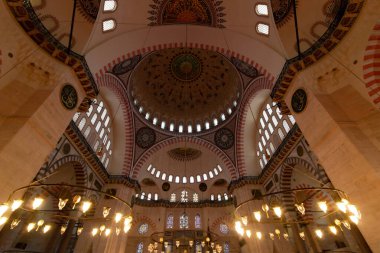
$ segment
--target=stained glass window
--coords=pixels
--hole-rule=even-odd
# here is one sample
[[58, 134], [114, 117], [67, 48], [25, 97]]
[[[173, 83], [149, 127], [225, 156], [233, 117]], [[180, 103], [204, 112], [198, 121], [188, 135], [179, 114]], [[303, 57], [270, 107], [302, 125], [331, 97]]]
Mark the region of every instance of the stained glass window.
[[220, 225], [220, 232], [223, 234], [228, 234], [229, 230], [228, 226], [226, 224], [222, 223]]
[[189, 227], [188, 219], [188, 215], [185, 213], [181, 215], [180, 218], [180, 229], [188, 229]]
[[224, 247], [224, 253], [229, 253], [230, 251], [230, 246], [228, 242], [225, 242]]
[[143, 253], [143, 244], [141, 241], [137, 246], [137, 248], [136, 253]]
[[185, 203], [188, 202], [188, 192], [185, 190], [181, 192], [181, 202]]
[[170, 214], [169, 216], [168, 214], [166, 228], [169, 229], [173, 229], [174, 223], [174, 218], [172, 214]]
[[198, 201], [199, 203], [199, 195], [196, 193], [194, 193], [193, 196], [193, 202], [197, 203]]
[[148, 224], [145, 223], [140, 225], [138, 230], [139, 234], [140, 234], [142, 235], [147, 233], [149, 228]]
[[198, 213], [195, 217], [195, 227], [196, 229], [200, 229], [201, 227], [201, 218], [199, 214]]

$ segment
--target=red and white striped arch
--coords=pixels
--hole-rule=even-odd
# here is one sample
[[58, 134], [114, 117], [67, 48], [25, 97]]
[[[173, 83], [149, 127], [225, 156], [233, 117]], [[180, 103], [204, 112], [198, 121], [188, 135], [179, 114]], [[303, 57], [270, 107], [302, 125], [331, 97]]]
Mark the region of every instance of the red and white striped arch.
[[373, 27], [373, 32], [370, 36], [368, 40], [368, 44], [365, 50], [364, 60], [363, 65], [363, 70], [364, 78], [369, 95], [372, 101], [378, 109], [380, 106], [380, 21]]

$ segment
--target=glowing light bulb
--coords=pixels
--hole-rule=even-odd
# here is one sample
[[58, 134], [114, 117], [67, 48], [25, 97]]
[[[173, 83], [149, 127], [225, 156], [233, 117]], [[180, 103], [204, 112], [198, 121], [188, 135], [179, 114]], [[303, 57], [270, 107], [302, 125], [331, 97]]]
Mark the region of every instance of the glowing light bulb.
[[132, 225], [132, 223], [130, 222], [126, 222], [128, 223], [124, 222], [124, 229], [123, 230], [125, 234], [128, 233], [128, 232], [130, 229]]
[[353, 215], [350, 215], [349, 217], [352, 222], [357, 225], [359, 224], [359, 220], [357, 216]]
[[51, 225], [45, 225], [43, 228], [43, 233], [46, 234], [47, 232], [51, 230]]
[[320, 229], [316, 229], [318, 230], [315, 230], [315, 234], [316, 234], [318, 238], [323, 238], [323, 233]]
[[75, 207], [81, 200], [81, 196], [79, 195], [75, 195], [73, 198], [73, 205], [72, 209], [75, 209]]
[[192, 247], [193, 247], [194, 243], [194, 241], [192, 240], [189, 241], [189, 246]]
[[116, 235], [118, 236], [120, 234], [121, 230], [120, 228], [116, 228], [115, 231]]
[[261, 212], [260, 211], [256, 211], [255, 213], [254, 211], [254, 216], [257, 221], [260, 222], [261, 220]]
[[202, 248], [206, 247], [205, 246], [205, 242], [203, 240], [201, 243]]
[[40, 220], [37, 222], [37, 226], [36, 230], [37, 232], [42, 225], [43, 227], [44, 221], [44, 220]]
[[61, 226], [60, 230], [60, 234], [62, 235], [66, 232], [67, 228], [67, 224], [65, 224]]
[[42, 198], [38, 197], [36, 197], [33, 202], [32, 207], [34, 210], [40, 207], [42, 204], [44, 200]]
[[1, 204], [0, 207], [0, 217], [2, 217], [9, 208], [8, 204]]
[[349, 222], [345, 220], [346, 221], [342, 221], [342, 224], [349, 230], [351, 230], [351, 226]]
[[262, 238], [262, 233], [260, 232], [256, 232], [256, 235], [259, 240], [263, 239]]
[[252, 238], [251, 237], [252, 234], [250, 230], [246, 230], [246, 234], [248, 238]]
[[332, 234], [337, 235], [337, 231], [338, 232], [336, 227], [334, 226], [329, 226], [329, 229]]
[[177, 249], [180, 245], [180, 241], [177, 240], [176, 243], [176, 244]]
[[116, 223], [119, 223], [121, 220], [123, 216], [121, 213], [117, 213], [116, 212], [115, 217], [114, 219]]
[[336, 204], [339, 210], [343, 212], [344, 213], [348, 212], [347, 211], [347, 207], [346, 203], [342, 202], [337, 202]]
[[300, 232], [299, 234], [301, 239], [304, 240], [306, 239], [305, 234], [304, 232]]
[[12, 230], [16, 227], [17, 227], [21, 220], [22, 219], [14, 219], [11, 224], [10, 227], [11, 231]]
[[273, 210], [276, 216], [280, 218], [281, 218], [282, 214], [282, 211], [280, 207], [274, 207]]
[[269, 233], [269, 236], [271, 240], [274, 240], [274, 234], [273, 233]]
[[350, 213], [357, 217], [359, 219], [361, 219], [361, 214], [358, 209], [357, 209], [355, 205], [349, 204], [347, 207]]
[[93, 237], [97, 235], [98, 233], [98, 228], [93, 228], [91, 233]]
[[280, 235], [281, 233], [279, 229], [275, 229], [275, 233], [278, 237], [280, 240]]
[[105, 231], [105, 236], [108, 237], [111, 233], [111, 229], [107, 228]]
[[269, 213], [268, 215], [269, 210], [269, 206], [267, 204], [263, 204], [262, 206], [262, 210], [266, 213], [267, 218], [269, 218]]
[[289, 235], [286, 233], [283, 235], [284, 239], [288, 241], [289, 239]]
[[30, 232], [35, 228], [36, 224], [37, 223], [29, 223], [27, 226], [27, 232]]
[[24, 201], [22, 200], [15, 200], [12, 202], [11, 209], [13, 211], [14, 211], [21, 207], [21, 205], [22, 205]]
[[8, 217], [1, 217], [0, 220], [0, 226], [5, 224], [8, 220]]
[[69, 199], [65, 199], [59, 198], [58, 206], [59, 210], [62, 210], [66, 205]]
[[242, 222], [244, 225], [245, 226], [249, 225], [248, 224], [248, 217], [246, 216], [242, 216], [244, 217], [241, 217]]
[[76, 235], [77, 233], [77, 237], [78, 236], [82, 233], [84, 228], [82, 227], [78, 227], [77, 230]]
[[109, 215], [111, 208], [109, 207], [103, 207], [103, 217], [105, 218]]
[[92, 205], [93, 204], [89, 201], [84, 201], [82, 204], [82, 208], [81, 208], [83, 213], [85, 214], [91, 207]]
[[306, 210], [303, 203], [299, 204], [301, 205], [295, 204], [295, 206], [300, 213], [301, 215], [305, 215], [306, 211]]
[[101, 236], [102, 232], [106, 229], [105, 225], [101, 225], [99, 229], [100, 233]]
[[318, 205], [321, 210], [325, 213], [327, 213], [328, 209], [328, 207], [326, 201], [320, 201], [322, 202], [318, 202]]

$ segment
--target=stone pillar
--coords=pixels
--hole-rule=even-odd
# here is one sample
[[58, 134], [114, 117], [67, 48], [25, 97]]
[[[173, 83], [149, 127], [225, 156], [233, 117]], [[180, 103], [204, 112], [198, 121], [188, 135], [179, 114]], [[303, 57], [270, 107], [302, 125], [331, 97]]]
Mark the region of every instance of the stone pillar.
[[[380, 203], [377, 198], [380, 194], [380, 113], [370, 101], [363, 77], [363, 67], [362, 62], [365, 50], [368, 45], [368, 39], [372, 33], [372, 29], [380, 17], [379, 13], [373, 10], [380, 8], [380, 1], [366, 1], [363, 8], [364, 15], [360, 15], [355, 24], [342, 42], [327, 55], [305, 70], [297, 74], [284, 97], [286, 104], [291, 111], [305, 137], [322, 164], [335, 187], [344, 191], [349, 195], [350, 199], [361, 210], [363, 217], [358, 227], [374, 252], [380, 252], [380, 233], [378, 233], [378, 226], [380, 218]], [[295, 89], [303, 88], [307, 92], [308, 100], [306, 107], [302, 113], [296, 113], [292, 110], [291, 99]]]
[[[0, 31], [1, 35], [0, 40], [1, 50], [5, 56], [2, 60], [0, 82], [0, 165], [2, 175], [0, 181], [2, 188], [0, 195], [0, 202], [6, 201], [12, 190], [21, 186], [28, 185], [35, 176], [47, 157], [53, 149], [85, 96], [84, 91], [72, 69], [48, 55], [26, 34], [9, 11], [6, 1], [0, 1]], [[77, 107], [72, 110], [68, 110], [60, 103], [60, 92], [65, 83], [73, 84], [78, 94], [78, 100]]]

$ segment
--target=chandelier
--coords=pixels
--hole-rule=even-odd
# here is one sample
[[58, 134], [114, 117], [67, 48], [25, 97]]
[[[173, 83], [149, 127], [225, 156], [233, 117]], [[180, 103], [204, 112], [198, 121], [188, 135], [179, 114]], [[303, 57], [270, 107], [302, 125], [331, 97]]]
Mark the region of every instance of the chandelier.
[[209, 226], [206, 232], [198, 230], [193, 231], [189, 230], [172, 231], [168, 232], [157, 232], [152, 234], [151, 237], [152, 242], [148, 246], [148, 251], [151, 253], [163, 253], [167, 252], [168, 247], [172, 249], [176, 248], [181, 250], [181, 252], [185, 252], [190, 253], [194, 252], [196, 253], [200, 252], [213, 253], [222, 253], [223, 249], [221, 245], [218, 240], [218, 235], [210, 231]]
[[[97, 225], [86, 231], [93, 236], [103, 236], [107, 237], [112, 233], [119, 235], [121, 231], [127, 234], [132, 225], [132, 209], [129, 203], [109, 193], [80, 185], [74, 185], [61, 183], [59, 184], [50, 184], [40, 183], [21, 187], [13, 191], [9, 197], [7, 202], [0, 205], [0, 225], [4, 225], [8, 222], [11, 230], [17, 227], [23, 220], [20, 210], [24, 212], [35, 214], [31, 217], [40, 217], [35, 220], [25, 221], [25, 229], [28, 233], [37, 232], [44, 234], [48, 233], [52, 228], [54, 224], [48, 221], [54, 218], [64, 221], [59, 230], [61, 235], [65, 234], [70, 221], [75, 222], [76, 233], [77, 237], [85, 231], [82, 223], [94, 221]], [[106, 206], [102, 207], [96, 206], [96, 203], [87, 197], [88, 193], [93, 193], [116, 202], [114, 206], [121, 207], [116, 210]], [[102, 209], [102, 214], [98, 218], [92, 211]], [[20, 192], [26, 190], [23, 198], [16, 198], [15, 195], [21, 195]], [[27, 197], [27, 195], [34, 195], [34, 198]], [[49, 206], [49, 209], [44, 209], [44, 207]], [[74, 192], [82, 194], [70, 194]], [[13, 219], [9, 221], [12, 215]]]
[[[351, 230], [351, 224], [358, 225], [362, 217], [361, 213], [356, 206], [349, 201], [347, 195], [343, 191], [333, 188], [323, 188], [314, 187], [310, 188], [304, 188], [284, 190], [263, 195], [259, 194], [253, 198], [243, 202], [235, 208], [235, 230], [240, 236], [250, 238], [255, 236], [258, 240], [267, 239], [274, 240], [283, 238], [289, 241], [289, 234], [285, 232], [281, 232], [280, 226], [284, 226], [293, 224], [306, 225], [312, 224], [316, 227], [314, 231], [317, 238], [323, 239], [327, 232], [333, 235], [337, 235], [339, 231], [343, 231], [343, 229]], [[285, 195], [294, 197], [294, 206], [291, 211], [288, 206], [280, 205], [281, 201]], [[310, 200], [318, 194], [322, 195], [329, 200], [316, 201], [316, 203], [310, 204]], [[302, 240], [306, 240], [305, 231], [301, 230], [298, 235]], [[326, 225], [317, 223], [323, 219], [327, 220], [330, 224]], [[297, 194], [304, 196], [304, 201], [297, 199]], [[313, 219], [304, 219], [308, 214], [312, 214]], [[313, 210], [316, 206], [319, 210]]]

